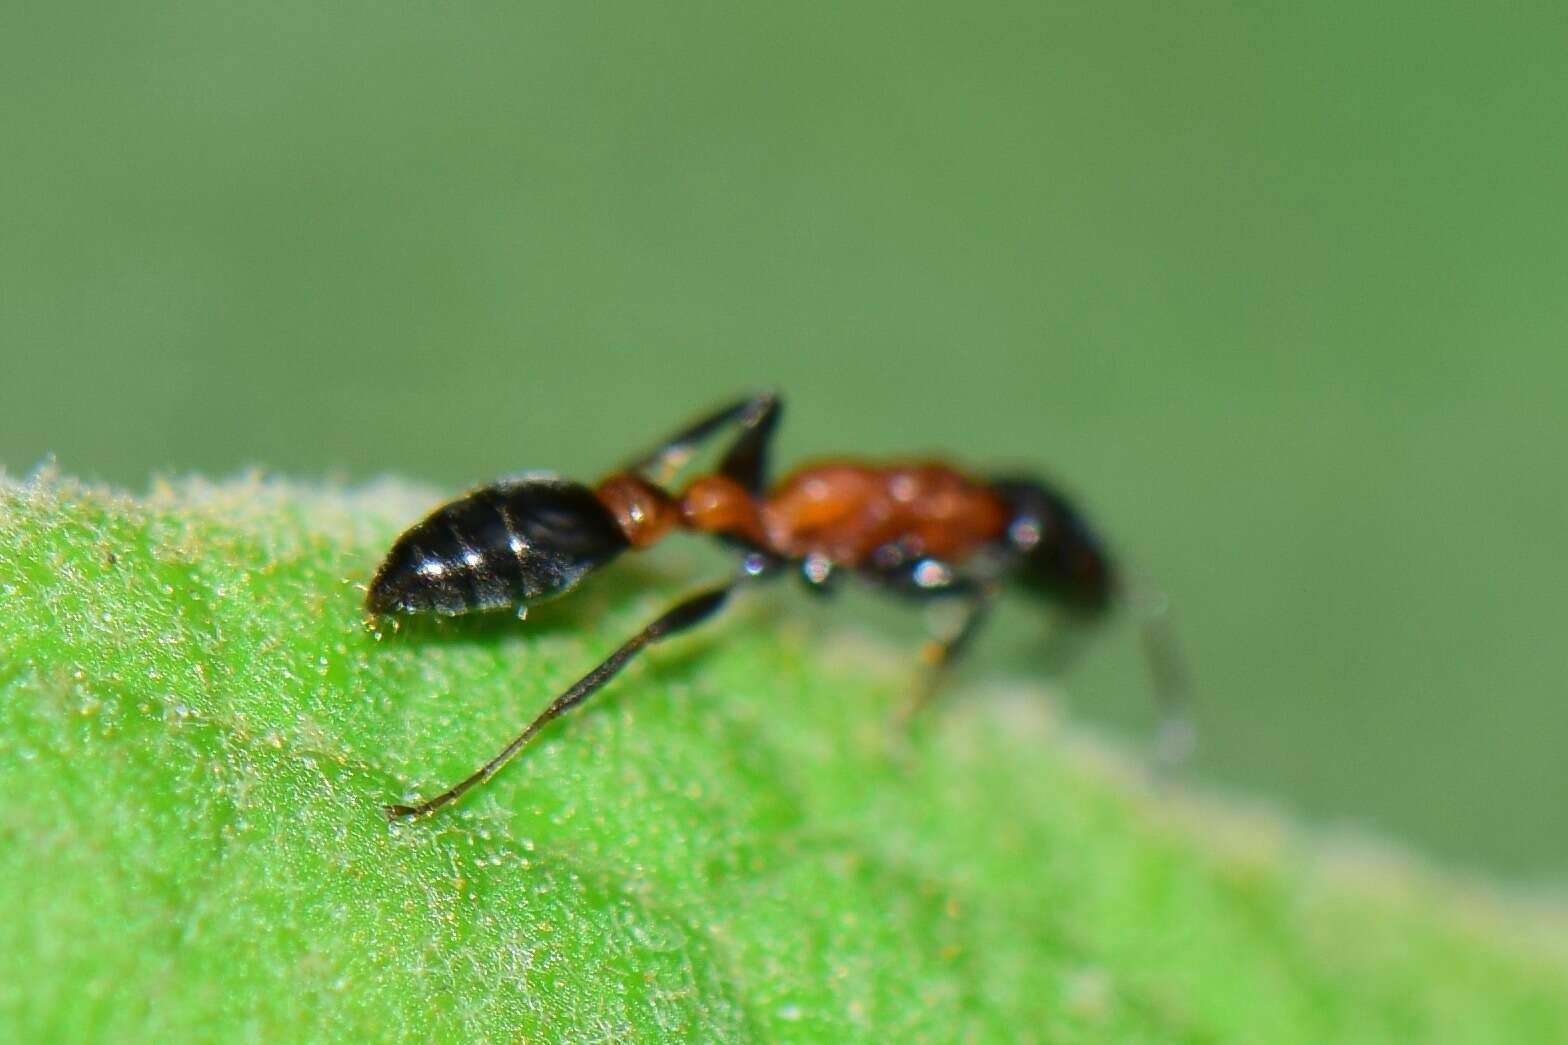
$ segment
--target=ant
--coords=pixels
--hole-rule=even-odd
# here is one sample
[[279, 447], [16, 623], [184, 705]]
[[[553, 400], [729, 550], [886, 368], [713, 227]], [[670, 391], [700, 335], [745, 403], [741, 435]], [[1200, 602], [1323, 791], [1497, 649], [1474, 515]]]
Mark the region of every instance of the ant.
[[[811, 591], [826, 592], [847, 573], [908, 598], [961, 600], [963, 617], [951, 634], [928, 642], [921, 658], [930, 668], [915, 707], [930, 697], [936, 675], [970, 643], [1007, 580], [1084, 620], [1100, 619], [1126, 593], [1105, 549], [1070, 501], [1044, 483], [1022, 478], [978, 479], [936, 461], [872, 464], [842, 459], [806, 464], [769, 487], [768, 453], [783, 405], [772, 392], [748, 396], [694, 422], [591, 488], [546, 472], [525, 473], [478, 488], [438, 508], [395, 541], [369, 587], [365, 606], [371, 613], [452, 616], [528, 605], [568, 593], [588, 574], [628, 550], [649, 547], [677, 528], [713, 534], [742, 553], [735, 578], [686, 597], [638, 632], [554, 700], [503, 750], [465, 780], [421, 804], [386, 806], [389, 816], [418, 817], [434, 812], [491, 777], [548, 724], [599, 690], [645, 648], [710, 619], [741, 584], [794, 569]], [[1143, 634], [1157, 694], [1167, 711], [1163, 741], [1173, 760], [1185, 745], [1184, 674], [1168, 630], [1146, 626]], [[706, 442], [729, 427], [739, 431], [714, 472], [696, 477], [677, 495], [665, 486]], [[1146, 614], [1146, 624], [1159, 619], [1162, 603]]]

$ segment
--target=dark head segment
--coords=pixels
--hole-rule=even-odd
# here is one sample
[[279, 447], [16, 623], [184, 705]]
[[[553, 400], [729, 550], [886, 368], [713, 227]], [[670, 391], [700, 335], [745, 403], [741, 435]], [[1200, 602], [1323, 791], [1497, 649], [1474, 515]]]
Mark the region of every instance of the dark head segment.
[[993, 482], [991, 488], [1009, 504], [1012, 517], [1006, 538], [1018, 558], [1018, 579], [1028, 587], [1066, 607], [1085, 613], [1100, 613], [1110, 606], [1116, 591], [1115, 570], [1106, 551], [1076, 509], [1059, 494], [1039, 482], [1012, 479]]
[[586, 486], [552, 476], [532, 475], [502, 481], [473, 491], [441, 507], [397, 539], [371, 583], [365, 604], [372, 613], [453, 615], [523, 605], [566, 593], [591, 571], [629, 547], [614, 518]]

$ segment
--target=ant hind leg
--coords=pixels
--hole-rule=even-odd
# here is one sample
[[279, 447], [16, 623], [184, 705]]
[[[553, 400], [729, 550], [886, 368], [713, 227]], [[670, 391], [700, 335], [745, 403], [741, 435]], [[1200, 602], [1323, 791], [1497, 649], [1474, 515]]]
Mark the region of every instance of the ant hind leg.
[[611, 680], [623, 667], [647, 646], [684, 631], [706, 620], [721, 608], [734, 587], [733, 582], [689, 596], [675, 605], [627, 641], [548, 705], [510, 744], [483, 766], [461, 782], [434, 798], [412, 806], [397, 804], [385, 806], [388, 816], [416, 818], [426, 815], [459, 798], [472, 788], [486, 781], [503, 767], [549, 723], [585, 700]]

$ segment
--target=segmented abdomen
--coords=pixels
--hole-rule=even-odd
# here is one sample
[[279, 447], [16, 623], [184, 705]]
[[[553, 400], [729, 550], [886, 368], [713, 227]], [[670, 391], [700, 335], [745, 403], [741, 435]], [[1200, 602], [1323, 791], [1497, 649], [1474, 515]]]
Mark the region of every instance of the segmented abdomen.
[[566, 592], [589, 570], [611, 558], [628, 545], [614, 520], [586, 487], [560, 479], [535, 477], [500, 482], [474, 491], [439, 508], [398, 538], [372, 583], [368, 604], [373, 611], [454, 615], [518, 605]]

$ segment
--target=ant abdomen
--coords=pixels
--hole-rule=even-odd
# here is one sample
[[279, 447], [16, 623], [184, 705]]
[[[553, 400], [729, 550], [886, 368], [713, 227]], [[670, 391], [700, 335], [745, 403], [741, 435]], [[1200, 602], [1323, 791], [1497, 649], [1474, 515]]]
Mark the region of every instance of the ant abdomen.
[[587, 486], [551, 476], [533, 475], [485, 486], [440, 507], [397, 539], [374, 577], [367, 596], [367, 608], [374, 613], [457, 615], [516, 606], [566, 593], [591, 571], [629, 546], [616, 521]]

